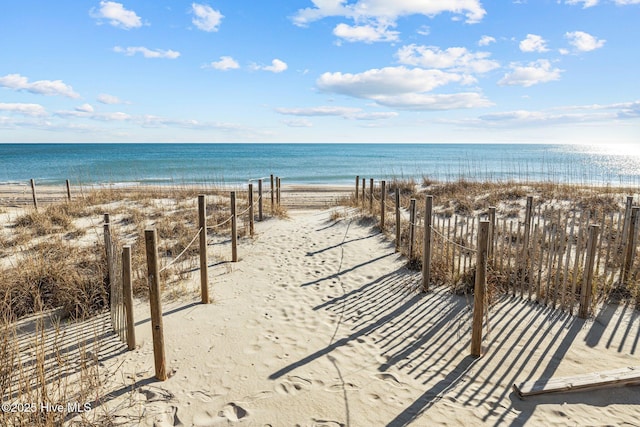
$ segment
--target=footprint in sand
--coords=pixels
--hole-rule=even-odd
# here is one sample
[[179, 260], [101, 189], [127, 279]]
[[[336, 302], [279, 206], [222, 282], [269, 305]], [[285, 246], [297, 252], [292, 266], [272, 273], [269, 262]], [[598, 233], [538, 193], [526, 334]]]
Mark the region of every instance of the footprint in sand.
[[313, 385], [312, 381], [301, 377], [295, 376], [289, 376], [284, 380], [275, 386], [275, 389], [277, 393], [285, 395], [289, 394], [293, 395], [297, 394], [297, 392], [308, 389]]
[[174, 397], [174, 395], [168, 391], [164, 389], [157, 387], [153, 387], [149, 386], [147, 387], [142, 387], [137, 390], [140, 394], [144, 395], [147, 402], [156, 402], [158, 401], [163, 402], [167, 402], [171, 401]]
[[393, 374], [385, 373], [380, 373], [375, 375], [375, 378], [384, 381], [397, 388], [405, 389], [407, 388], [407, 384], [400, 382]]
[[313, 419], [313, 423], [312, 426], [315, 427], [344, 427], [346, 424], [335, 421], [325, 420], [319, 420]]
[[334, 393], [346, 391], [352, 391], [359, 390], [360, 387], [352, 383], [335, 383], [337, 384], [330, 385], [326, 390], [330, 392], [334, 392]]
[[248, 416], [248, 412], [243, 408], [239, 406], [232, 402], [224, 406], [222, 410], [218, 412], [218, 416], [226, 419], [232, 422], [236, 422], [241, 420]]
[[197, 391], [187, 392], [186, 395], [193, 399], [197, 399], [201, 401], [202, 402], [207, 403], [211, 402], [217, 397], [222, 396], [219, 394], [212, 394], [199, 390], [195, 390]]
[[164, 412], [159, 414], [154, 417], [153, 427], [176, 427], [185, 425], [179, 419], [177, 414], [178, 408], [174, 406], [169, 406]]

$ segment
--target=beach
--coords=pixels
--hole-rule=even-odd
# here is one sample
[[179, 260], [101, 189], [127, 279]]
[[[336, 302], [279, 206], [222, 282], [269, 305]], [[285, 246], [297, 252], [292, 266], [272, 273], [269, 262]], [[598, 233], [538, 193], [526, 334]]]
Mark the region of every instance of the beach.
[[[165, 290], [162, 295], [163, 325], [167, 380], [155, 379], [152, 331], [148, 298], [136, 298], [134, 306], [136, 349], [128, 352], [106, 325], [99, 326], [105, 334], [94, 355], [99, 386], [86, 398], [91, 410], [67, 415], [66, 423], [90, 425], [199, 426], [232, 425], [263, 426], [596, 425], [636, 425], [640, 399], [640, 387], [619, 387], [519, 398], [512, 386], [526, 381], [577, 376], [639, 365], [640, 317], [632, 304], [601, 307], [587, 320], [520, 298], [501, 294], [486, 314], [481, 358], [470, 356], [473, 295], [453, 295], [447, 287], [437, 286], [422, 294], [420, 272], [407, 268], [407, 259], [395, 251], [393, 239], [352, 207], [332, 206], [351, 191], [346, 188], [289, 188], [283, 193], [290, 202], [285, 217], [270, 217], [255, 224], [255, 235], [242, 237], [238, 244], [238, 262], [229, 262], [229, 242], [224, 240], [208, 245], [210, 304], [201, 304], [198, 270], [179, 282], [179, 292]], [[27, 205], [6, 211], [12, 216]]]

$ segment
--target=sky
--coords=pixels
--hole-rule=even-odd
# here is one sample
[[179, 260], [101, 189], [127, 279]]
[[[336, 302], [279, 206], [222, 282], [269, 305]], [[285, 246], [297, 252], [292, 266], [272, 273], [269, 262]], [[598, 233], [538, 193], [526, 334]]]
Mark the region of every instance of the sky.
[[403, 142], [640, 144], [640, 0], [530, 0], [481, 2], [477, 0], [223, 0], [189, 2], [177, 0], [58, 0], [0, 0], [0, 142]]

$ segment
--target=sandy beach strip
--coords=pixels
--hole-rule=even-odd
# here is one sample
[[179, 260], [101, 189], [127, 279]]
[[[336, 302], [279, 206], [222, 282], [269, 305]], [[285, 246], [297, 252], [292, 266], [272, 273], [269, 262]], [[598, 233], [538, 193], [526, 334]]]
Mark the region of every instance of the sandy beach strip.
[[[521, 401], [511, 386], [517, 383], [578, 375], [640, 365], [640, 315], [629, 305], [601, 307], [594, 319], [585, 320], [518, 298], [501, 296], [486, 316], [482, 358], [470, 357], [472, 295], [452, 295], [447, 288], [437, 287], [427, 294], [419, 293], [420, 273], [407, 269], [405, 258], [395, 252], [394, 241], [349, 207], [325, 207], [352, 193], [350, 186], [290, 186], [285, 186], [288, 218], [272, 218], [256, 223], [256, 236], [240, 239], [238, 263], [229, 262], [229, 240], [208, 247], [211, 305], [200, 304], [198, 271], [181, 284], [181, 292], [163, 294], [164, 341], [169, 378], [165, 381], [155, 380], [152, 335], [148, 300], [137, 299], [135, 309], [137, 348], [129, 353], [112, 339], [98, 356], [101, 383], [91, 401], [92, 410], [67, 420], [71, 426], [76, 421], [127, 426], [341, 426], [596, 425], [636, 425], [640, 404], [640, 386], [534, 396]], [[28, 202], [31, 195], [19, 193]]]
[[631, 307], [604, 308], [595, 320], [584, 320], [521, 300], [503, 296], [488, 315], [482, 359], [469, 357], [472, 296], [454, 296], [442, 287], [424, 295], [418, 292], [420, 274], [406, 269], [406, 260], [394, 252], [393, 242], [354, 216], [331, 221], [331, 209], [291, 211], [288, 219], [273, 219], [257, 224], [257, 236], [240, 245], [240, 262], [212, 264], [209, 271], [213, 304], [199, 305], [197, 295], [164, 303], [164, 326], [169, 380], [155, 381], [148, 303], [139, 300], [136, 310], [138, 349], [110, 359], [104, 366], [114, 370], [93, 415], [105, 414], [118, 425], [177, 426], [249, 425], [260, 426], [600, 425], [635, 425], [640, 404], [640, 387], [626, 387], [519, 399], [511, 388], [516, 382], [574, 375], [638, 365], [640, 318]]

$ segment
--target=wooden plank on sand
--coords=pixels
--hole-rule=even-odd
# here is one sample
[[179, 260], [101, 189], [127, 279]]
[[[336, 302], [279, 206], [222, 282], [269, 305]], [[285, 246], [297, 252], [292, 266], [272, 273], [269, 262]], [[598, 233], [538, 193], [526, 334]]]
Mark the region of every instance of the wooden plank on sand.
[[525, 382], [518, 385], [514, 384], [513, 389], [521, 399], [530, 396], [561, 392], [589, 390], [599, 388], [629, 385], [640, 385], [640, 366], [637, 366], [596, 373], [592, 373], [570, 377], [543, 379]]

